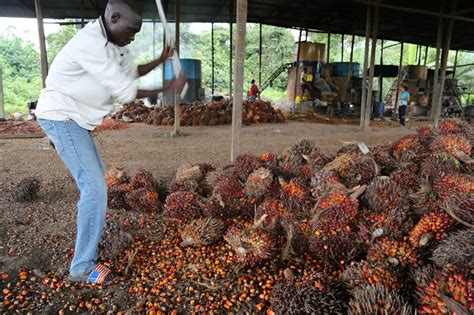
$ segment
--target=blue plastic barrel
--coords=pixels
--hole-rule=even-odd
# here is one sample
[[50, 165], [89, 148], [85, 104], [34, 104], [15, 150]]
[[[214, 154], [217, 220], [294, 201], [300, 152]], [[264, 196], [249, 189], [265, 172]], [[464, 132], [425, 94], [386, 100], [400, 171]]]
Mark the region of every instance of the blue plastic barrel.
[[[331, 62], [332, 68], [333, 76], [348, 76], [349, 74], [349, 68], [350, 62], [333, 62], [332, 64]], [[360, 77], [360, 64], [358, 63], [353, 62], [352, 65], [352, 77]]]
[[[199, 99], [199, 90], [202, 86], [202, 78], [201, 61], [197, 59], [180, 59], [182, 67], [182, 70], [186, 76], [189, 87], [185, 96], [181, 101], [186, 102], [191, 102], [195, 101]], [[174, 70], [172, 60], [168, 59], [165, 63], [165, 83], [166, 83], [174, 79]], [[163, 98], [164, 105], [174, 103], [174, 99], [175, 97], [173, 91], [168, 91], [164, 93], [164, 100]]]

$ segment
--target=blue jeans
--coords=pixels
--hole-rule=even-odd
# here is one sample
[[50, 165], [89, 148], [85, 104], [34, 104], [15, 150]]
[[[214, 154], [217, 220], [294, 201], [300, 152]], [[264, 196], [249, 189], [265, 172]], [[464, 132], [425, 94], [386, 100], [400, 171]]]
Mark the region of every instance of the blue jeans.
[[98, 246], [104, 225], [107, 205], [107, 188], [104, 177], [105, 173], [104, 164], [99, 155], [90, 131], [83, 128], [72, 120], [58, 121], [38, 119], [38, 122], [48, 137], [54, 144], [59, 155], [70, 171], [80, 191], [80, 199], [77, 205], [78, 209], [77, 222], [77, 232], [74, 256], [70, 268], [70, 274], [74, 277], [82, 276], [93, 270], [96, 264]]

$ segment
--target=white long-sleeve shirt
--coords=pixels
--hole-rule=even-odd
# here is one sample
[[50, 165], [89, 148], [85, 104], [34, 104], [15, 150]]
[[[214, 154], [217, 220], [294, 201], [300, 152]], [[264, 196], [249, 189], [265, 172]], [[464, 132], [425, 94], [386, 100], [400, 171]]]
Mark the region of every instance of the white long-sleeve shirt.
[[67, 43], [54, 60], [46, 80], [46, 86], [41, 92], [35, 113], [37, 117], [52, 120], [62, 120], [73, 119], [79, 126], [92, 131], [110, 111], [114, 98], [121, 102], [129, 102], [137, 97], [137, 87], [132, 83], [138, 76], [138, 70], [128, 49], [116, 45], [109, 41], [102, 19], [102, 17], [87, 24]]

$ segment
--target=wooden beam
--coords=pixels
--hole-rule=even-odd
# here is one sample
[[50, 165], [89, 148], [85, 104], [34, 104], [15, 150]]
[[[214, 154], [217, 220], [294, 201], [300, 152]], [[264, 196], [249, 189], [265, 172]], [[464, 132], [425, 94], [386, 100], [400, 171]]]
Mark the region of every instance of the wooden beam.
[[350, 81], [352, 76], [352, 70], [353, 64], [352, 66], [353, 60], [355, 39], [355, 35], [352, 35], [351, 44], [350, 57], [349, 64], [348, 77], [348, 81]]
[[3, 82], [3, 71], [1, 67], [0, 70], [0, 118], [5, 118], [4, 100]]
[[459, 50], [456, 50], [455, 55], [455, 57], [453, 69], [453, 79], [456, 75], [457, 65], [458, 58], [458, 54]]
[[344, 60], [344, 34], [342, 34], [341, 37], [341, 62], [345, 61]]
[[[436, 106], [439, 92], [439, 88], [438, 84], [439, 78], [440, 56], [442, 42], [443, 32], [443, 19], [439, 17], [438, 23], [437, 44], [436, 48], [435, 61], [435, 65], [433, 81], [432, 92], [430, 118], [433, 118], [434, 116]], [[444, 10], [444, 5], [441, 6], [443, 6], [442, 10]]]
[[[331, 33], [328, 33], [327, 36], [327, 53], [326, 62], [329, 63], [330, 63], [330, 47]], [[301, 35], [300, 37], [300, 42], [301, 40]]]
[[235, 84], [234, 89], [235, 93], [233, 101], [232, 130], [231, 162], [234, 162], [240, 152], [241, 144], [241, 139], [240, 139], [242, 123], [243, 88], [244, 82], [245, 45], [247, 14], [247, 0], [237, 0], [237, 15], [236, 24], [237, 32], [236, 53], [235, 78], [234, 80]]
[[378, 30], [379, 16], [379, 8], [375, 6], [374, 13], [373, 26], [372, 35], [371, 54], [370, 61], [370, 65], [367, 97], [366, 101], [365, 114], [364, 125], [364, 129], [368, 129], [370, 125], [370, 118], [372, 111], [373, 99], [373, 84], [375, 64], [376, 51]]
[[259, 27], [259, 86], [261, 86], [262, 82], [262, 54], [263, 46], [262, 41], [263, 35], [262, 25], [260, 22]]
[[365, 110], [367, 95], [367, 73], [369, 53], [370, 33], [372, 14], [372, 8], [369, 6], [367, 6], [366, 21], [365, 40], [364, 57], [363, 70], [362, 68], [363, 73], [362, 84], [361, 106], [360, 121], [360, 127], [364, 129], [365, 123]]
[[[179, 57], [180, 51], [180, 2], [179, 0], [175, 0], [175, 48], [178, 55]], [[180, 94], [179, 92], [175, 94], [175, 104], [174, 127], [174, 135], [179, 135], [181, 122], [181, 109], [180, 105], [181, 101]]]
[[[440, 85], [436, 107], [434, 119], [434, 124], [437, 129], [440, 120], [442, 103], [444, 92], [444, 88], [445, 80], [446, 76], [447, 62], [449, 55], [449, 50], [451, 42], [454, 20], [452, 19], [448, 21], [446, 35], [444, 39], [441, 64]], [[456, 10], [457, 0], [452, 0], [452, 9], [453, 13]]]
[[229, 59], [229, 97], [232, 98], [233, 94], [233, 22], [232, 24], [233, 20], [232, 18], [233, 14], [233, 8], [234, 0], [229, 0], [229, 26], [230, 38]]
[[381, 42], [380, 55], [380, 66], [379, 85], [379, 97], [378, 101], [381, 102], [382, 102], [383, 96], [382, 98], [383, 92], [383, 53], [384, 41], [382, 38]]
[[396, 95], [395, 100], [395, 104], [392, 115], [393, 118], [396, 118], [398, 114], [398, 102], [399, 96], [400, 84], [403, 82], [400, 82], [400, 75], [402, 70], [403, 64], [404, 42], [401, 43], [400, 51], [399, 66], [398, 71], [398, 75], [396, 79], [397, 81]]
[[40, 50], [41, 65], [42, 81], [43, 87], [47, 86], [46, 85], [45, 83], [48, 71], [48, 65], [46, 47], [45, 39], [44, 28], [42, 13], [41, 0], [36, 0], [34, 1], [35, 5], [35, 8], [37, 20]]
[[427, 45], [425, 48], [424, 62], [424, 66], [428, 65], [427, 64], [428, 50], [429, 47]]

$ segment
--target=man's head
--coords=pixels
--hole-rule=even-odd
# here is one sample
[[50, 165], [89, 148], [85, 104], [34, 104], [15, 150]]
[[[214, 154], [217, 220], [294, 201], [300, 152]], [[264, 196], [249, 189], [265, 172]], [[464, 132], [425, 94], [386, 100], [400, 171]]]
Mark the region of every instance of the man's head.
[[125, 46], [131, 43], [135, 39], [135, 34], [140, 31], [142, 24], [142, 17], [141, 13], [137, 8], [133, 0], [109, 0], [104, 15], [106, 26], [109, 32], [113, 42], [119, 46]]
[[403, 85], [401, 87], [401, 91], [404, 92], [408, 90], [407, 86]]
[[255, 84], [255, 79], [252, 79], [251, 82], [251, 84]]
[[306, 67], [304, 67], [303, 70], [305, 73], [308, 72], [308, 68]]

